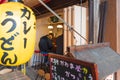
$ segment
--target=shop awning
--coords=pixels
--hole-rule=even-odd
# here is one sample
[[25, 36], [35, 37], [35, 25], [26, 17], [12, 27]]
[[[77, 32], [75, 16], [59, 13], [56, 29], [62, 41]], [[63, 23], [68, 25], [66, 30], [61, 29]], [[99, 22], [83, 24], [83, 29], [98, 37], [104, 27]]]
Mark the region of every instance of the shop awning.
[[99, 44], [93, 44], [78, 46], [73, 46], [68, 48], [68, 51], [71, 52], [67, 54], [70, 55], [72, 55], [74, 58], [85, 61], [89, 62], [93, 62], [93, 63], [97, 64], [98, 68], [98, 72], [99, 80], [103, 80], [104, 79], [109, 75], [115, 72], [119, 69], [120, 69], [120, 55], [110, 48], [109, 44], [107, 43], [101, 43]]

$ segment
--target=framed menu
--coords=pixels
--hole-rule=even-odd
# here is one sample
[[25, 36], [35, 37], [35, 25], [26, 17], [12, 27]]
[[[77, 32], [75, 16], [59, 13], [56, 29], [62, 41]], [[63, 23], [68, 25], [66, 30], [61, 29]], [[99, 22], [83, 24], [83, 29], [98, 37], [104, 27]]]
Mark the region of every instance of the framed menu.
[[72, 58], [66, 57], [61, 55], [53, 54], [50, 53], [49, 55], [50, 65], [50, 71], [51, 79], [49, 80], [98, 80], [98, 76], [97, 65], [93, 63], [83, 61]]

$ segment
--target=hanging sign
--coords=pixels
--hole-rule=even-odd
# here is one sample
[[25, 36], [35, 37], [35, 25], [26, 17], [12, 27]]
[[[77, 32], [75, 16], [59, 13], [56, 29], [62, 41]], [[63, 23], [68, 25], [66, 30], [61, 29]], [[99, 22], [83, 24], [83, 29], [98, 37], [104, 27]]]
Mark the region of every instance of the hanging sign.
[[7, 2], [7, 0], [0, 0], [0, 4]]
[[11, 66], [15, 66], [18, 65], [23, 64], [30, 60], [31, 57], [34, 52], [35, 39], [36, 33], [36, 20], [33, 12], [30, 8], [26, 6], [21, 3], [17, 2], [6, 2], [8, 3], [1, 4], [0, 7], [0, 64], [5, 65]]
[[51, 54], [49, 54], [50, 66], [50, 71], [51, 79], [49, 80], [98, 80], [98, 75], [97, 68], [96, 64], [82, 61], [71, 58], [70, 58], [63, 56], [49, 53]]

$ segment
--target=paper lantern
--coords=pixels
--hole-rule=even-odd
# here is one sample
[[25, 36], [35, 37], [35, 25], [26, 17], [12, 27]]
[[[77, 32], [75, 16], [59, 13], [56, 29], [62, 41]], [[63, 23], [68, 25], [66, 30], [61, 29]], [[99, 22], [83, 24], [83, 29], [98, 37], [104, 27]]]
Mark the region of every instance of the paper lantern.
[[36, 33], [36, 19], [33, 12], [30, 8], [26, 6], [21, 3], [17, 2], [10, 2], [2, 4], [0, 6], [0, 64], [10, 66], [15, 66], [26, 63], [28, 61], [29, 61], [32, 56], [32, 55], [34, 52], [35, 39]]

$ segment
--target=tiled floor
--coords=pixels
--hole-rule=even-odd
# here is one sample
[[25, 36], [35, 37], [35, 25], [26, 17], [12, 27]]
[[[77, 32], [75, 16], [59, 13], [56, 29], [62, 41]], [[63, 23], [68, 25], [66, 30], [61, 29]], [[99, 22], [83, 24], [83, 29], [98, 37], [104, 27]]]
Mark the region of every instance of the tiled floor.
[[[42, 77], [38, 74], [38, 70], [39, 70], [38, 66], [34, 67], [32, 67], [28, 66], [27, 68], [26, 66], [26, 75], [32, 80], [45, 80], [44, 76]], [[0, 66], [0, 70], [3, 70], [5, 68], [7, 68], [1, 65]], [[45, 68], [45, 67], [44, 66], [44, 68]], [[47, 68], [46, 69], [47, 71]]]

